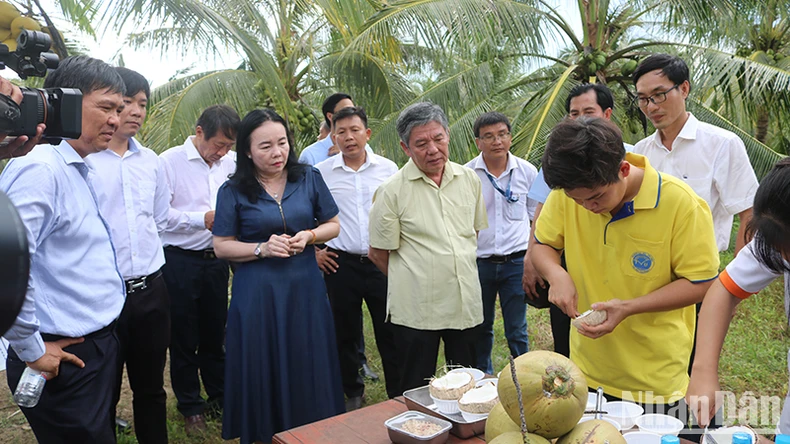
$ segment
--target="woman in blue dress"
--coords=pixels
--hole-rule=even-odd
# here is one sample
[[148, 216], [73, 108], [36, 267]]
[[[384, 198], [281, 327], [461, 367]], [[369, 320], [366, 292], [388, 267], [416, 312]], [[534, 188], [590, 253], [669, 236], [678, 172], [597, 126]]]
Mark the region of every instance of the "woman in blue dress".
[[293, 146], [293, 140], [284, 120], [272, 110], [254, 110], [244, 117], [238, 133], [236, 173], [219, 189], [213, 231], [216, 256], [238, 263], [234, 273], [231, 301], [228, 312], [226, 342], [225, 389], [222, 437], [226, 439], [241, 438], [242, 443], [257, 441], [268, 442], [278, 432], [339, 414], [345, 410], [332, 315], [322, 275], [317, 265], [313, 244], [322, 243], [337, 236], [339, 232], [338, 209], [318, 170], [298, 163]]

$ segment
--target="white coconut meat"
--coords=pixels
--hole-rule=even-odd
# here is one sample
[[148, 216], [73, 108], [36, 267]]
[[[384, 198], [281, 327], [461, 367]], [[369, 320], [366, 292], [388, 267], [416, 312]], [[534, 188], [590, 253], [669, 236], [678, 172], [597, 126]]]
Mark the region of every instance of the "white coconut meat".
[[444, 400], [457, 400], [461, 398], [464, 393], [475, 387], [475, 380], [472, 374], [465, 372], [451, 372], [439, 378], [432, 379], [429, 388], [430, 395], [437, 399]]
[[482, 414], [489, 413], [499, 402], [498, 397], [497, 386], [492, 383], [486, 383], [479, 387], [470, 390], [463, 395], [459, 401], [459, 409], [467, 413]]
[[601, 324], [606, 321], [607, 317], [607, 312], [602, 310], [601, 311], [593, 310], [588, 310], [576, 318], [572, 320], [572, 325], [578, 329], [583, 324], [590, 326], [596, 326]]

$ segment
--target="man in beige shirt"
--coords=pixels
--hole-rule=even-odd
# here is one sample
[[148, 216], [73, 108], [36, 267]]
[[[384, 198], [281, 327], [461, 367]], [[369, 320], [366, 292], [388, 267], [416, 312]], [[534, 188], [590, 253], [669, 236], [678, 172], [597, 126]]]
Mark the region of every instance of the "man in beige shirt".
[[476, 263], [477, 231], [488, 227], [480, 180], [473, 171], [448, 160], [449, 132], [447, 118], [441, 108], [431, 103], [424, 102], [409, 106], [398, 116], [397, 129], [403, 150], [410, 158], [406, 165], [377, 189], [370, 213], [369, 259], [388, 277], [387, 320], [392, 323], [401, 364], [401, 392], [424, 385], [435, 372], [440, 338], [444, 342], [446, 363], [474, 367], [476, 355], [475, 346], [483, 318], [481, 290]]

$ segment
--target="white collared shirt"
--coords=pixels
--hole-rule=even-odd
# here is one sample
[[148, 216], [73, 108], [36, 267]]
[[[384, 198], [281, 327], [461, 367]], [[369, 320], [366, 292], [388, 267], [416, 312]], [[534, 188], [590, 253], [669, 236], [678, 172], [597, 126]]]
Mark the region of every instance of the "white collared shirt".
[[379, 185], [398, 171], [397, 165], [393, 162], [372, 152], [370, 148], [366, 146], [367, 157], [364, 164], [356, 171], [346, 166], [343, 154], [334, 156], [315, 165], [322, 175], [339, 209], [339, 216], [341, 229], [339, 236], [327, 242], [328, 246], [334, 249], [357, 255], [367, 255], [369, 243], [369, 214], [374, 194]]
[[169, 208], [169, 197], [167, 181], [158, 156], [151, 150], [142, 146], [132, 137], [128, 143], [129, 149], [121, 156], [109, 149], [87, 156], [85, 160], [94, 169], [98, 185], [97, 194], [101, 212], [110, 225], [113, 244], [115, 248], [118, 266], [124, 279], [131, 279], [149, 275], [160, 269], [165, 263], [159, 232], [166, 227]]
[[666, 149], [658, 132], [642, 140], [635, 145], [634, 153], [645, 155], [651, 164], [658, 170], [681, 179], [709, 204], [713, 219], [718, 251], [728, 250], [734, 215], [751, 208], [758, 185], [757, 179], [748, 157], [743, 141], [734, 133], [698, 120], [690, 112], [688, 119], [681, 131], [673, 142], [671, 151]]
[[204, 213], [215, 209], [218, 188], [236, 171], [236, 152], [231, 151], [210, 166], [203, 159], [192, 142], [193, 136], [189, 136], [183, 145], [171, 148], [160, 155], [168, 185], [170, 205], [167, 225], [162, 235], [163, 246], [173, 246], [189, 250], [201, 250], [212, 248], [212, 233], [205, 228]]
[[474, 170], [482, 184], [482, 193], [488, 217], [488, 228], [479, 231], [477, 255], [480, 259], [496, 255], [507, 255], [527, 248], [530, 230], [530, 220], [533, 219], [537, 201], [528, 198], [529, 191], [538, 174], [536, 168], [528, 162], [508, 153], [508, 163], [505, 171], [500, 176], [494, 178], [501, 190], [506, 190], [509, 182], [513, 196], [518, 196], [518, 201], [510, 203], [502, 194], [495, 189], [488, 177], [489, 172], [481, 154], [469, 162], [465, 166]]

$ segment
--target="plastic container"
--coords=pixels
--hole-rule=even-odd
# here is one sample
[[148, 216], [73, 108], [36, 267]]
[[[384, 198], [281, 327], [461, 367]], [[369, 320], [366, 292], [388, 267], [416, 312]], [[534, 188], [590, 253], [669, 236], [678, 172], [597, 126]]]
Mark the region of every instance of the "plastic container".
[[[415, 411], [408, 411], [389, 419], [385, 422], [390, 440], [396, 444], [445, 444], [449, 438], [449, 433], [452, 426], [450, 422]], [[424, 421], [439, 425], [443, 428], [440, 431], [432, 435], [426, 436], [418, 436], [410, 433], [402, 429], [403, 424], [412, 419]]]
[[779, 431], [779, 427], [777, 425], [777, 428], [775, 440], [775, 444], [790, 444], [790, 435], [785, 435], [780, 433]]
[[661, 436], [654, 433], [639, 431], [625, 433], [623, 436], [627, 444], [661, 444]]
[[32, 408], [37, 405], [43, 392], [44, 386], [46, 382], [46, 374], [28, 367], [26, 367], [21, 376], [13, 396], [15, 403], [21, 407]]
[[663, 414], [647, 414], [637, 418], [635, 422], [640, 431], [655, 433], [661, 435], [666, 435], [677, 436], [684, 426], [683, 422], [675, 417]]
[[732, 444], [752, 444], [752, 439], [751, 435], [743, 432], [737, 432], [733, 434], [732, 439]]
[[613, 402], [607, 402], [605, 410], [608, 413], [604, 415], [604, 418], [609, 418], [619, 423], [621, 427], [621, 430], [627, 430], [634, 427], [636, 419], [644, 414], [644, 409], [637, 404], [625, 401], [615, 401]]
[[473, 378], [474, 376], [475, 381], [479, 381], [485, 377], [485, 373], [482, 371], [478, 369], [474, 368], [456, 368], [454, 369], [449, 371], [448, 373], [466, 372], [472, 374]]
[[438, 411], [444, 414], [452, 414], [459, 413], [460, 411], [457, 400], [446, 400], [438, 399], [432, 396], [430, 396], [436, 406]]
[[679, 444], [680, 442], [678, 437], [674, 435], [663, 435], [661, 438], [661, 444]]
[[[735, 426], [731, 427], [725, 427], [714, 429], [709, 429], [708, 434], [715, 440], [715, 444], [733, 444], [733, 436], [735, 433], [742, 432], [748, 434], [751, 438], [752, 442], [756, 442], [756, 437], [751, 429], [741, 426]], [[713, 444], [704, 435], [702, 442], [702, 444]]]

